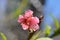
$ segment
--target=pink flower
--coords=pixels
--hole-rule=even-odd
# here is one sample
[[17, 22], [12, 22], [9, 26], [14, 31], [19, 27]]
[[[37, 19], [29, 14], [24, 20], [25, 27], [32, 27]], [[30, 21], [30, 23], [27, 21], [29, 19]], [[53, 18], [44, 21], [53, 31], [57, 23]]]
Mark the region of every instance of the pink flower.
[[23, 15], [19, 15], [18, 22], [21, 23], [23, 29], [26, 30], [27, 30], [27, 29], [31, 31], [31, 30], [35, 31], [39, 29], [39, 24], [38, 26], [39, 20], [37, 17], [33, 17], [33, 11], [29, 10], [28, 10], [26, 11], [25, 12]]

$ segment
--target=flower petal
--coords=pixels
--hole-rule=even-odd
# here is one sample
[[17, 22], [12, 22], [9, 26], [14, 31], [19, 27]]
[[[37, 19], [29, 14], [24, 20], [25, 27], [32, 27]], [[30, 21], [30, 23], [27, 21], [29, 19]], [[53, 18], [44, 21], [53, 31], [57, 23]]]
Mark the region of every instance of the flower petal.
[[31, 24], [35, 24], [39, 23], [39, 19], [36, 17], [32, 17], [31, 22]]
[[27, 30], [29, 26], [25, 24], [21, 23], [23, 24], [21, 24], [23, 29], [26, 30]]
[[19, 15], [18, 22], [21, 23], [24, 19], [23, 15]]
[[25, 15], [24, 15], [27, 19], [27, 17], [31, 17], [33, 13], [34, 12], [30, 10], [26, 10], [28, 11], [25, 11]]
[[35, 31], [39, 29], [39, 25], [37, 24], [33, 25], [31, 25], [30, 28], [31, 29]]

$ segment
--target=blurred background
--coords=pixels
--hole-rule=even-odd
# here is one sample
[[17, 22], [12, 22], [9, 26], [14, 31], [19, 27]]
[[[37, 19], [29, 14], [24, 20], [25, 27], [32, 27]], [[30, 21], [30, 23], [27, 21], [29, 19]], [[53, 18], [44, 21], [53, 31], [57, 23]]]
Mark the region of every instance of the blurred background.
[[[28, 36], [27, 33], [28, 35], [28, 31], [25, 31], [22, 29], [17, 21], [18, 16], [28, 9], [30, 9], [34, 11], [34, 16], [36, 16], [40, 17], [40, 15], [43, 15], [44, 16], [43, 23], [42, 21], [40, 28], [41, 26], [42, 31], [44, 29], [46, 24], [51, 25], [52, 27], [52, 29], [54, 29], [54, 25], [53, 25], [54, 23], [52, 19], [49, 15], [49, 14], [53, 14], [53, 16], [57, 18], [59, 21], [60, 23], [60, 0], [0, 0], [0, 32], [2, 32], [7, 36], [8, 40], [27, 40]], [[58, 35], [53, 38], [55, 40], [60, 40], [60, 36]], [[52, 31], [52, 33], [53, 33], [53, 32]], [[51, 35], [52, 35], [52, 34], [51, 33]], [[1, 37], [0, 39], [1, 40]]]

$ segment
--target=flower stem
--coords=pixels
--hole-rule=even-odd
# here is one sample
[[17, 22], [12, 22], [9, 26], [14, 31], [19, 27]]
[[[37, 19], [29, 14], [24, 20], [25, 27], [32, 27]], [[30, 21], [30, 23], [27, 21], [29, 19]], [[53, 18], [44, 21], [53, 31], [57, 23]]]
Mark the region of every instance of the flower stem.
[[35, 32], [30, 33], [30, 31], [28, 35], [28, 40], [30, 40], [30, 39], [33, 35]]

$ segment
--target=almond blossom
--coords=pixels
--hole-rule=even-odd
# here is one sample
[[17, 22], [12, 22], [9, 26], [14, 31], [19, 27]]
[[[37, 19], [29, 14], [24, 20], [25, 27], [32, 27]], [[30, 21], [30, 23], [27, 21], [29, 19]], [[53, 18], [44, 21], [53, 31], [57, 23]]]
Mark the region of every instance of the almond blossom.
[[18, 21], [22, 26], [23, 30], [30, 30], [31, 32], [31, 30], [35, 31], [39, 29], [39, 24], [38, 26], [39, 20], [39, 18], [35, 16], [34, 18], [33, 13], [33, 11], [32, 10], [28, 10], [23, 13], [25, 14], [19, 15], [18, 20]]

